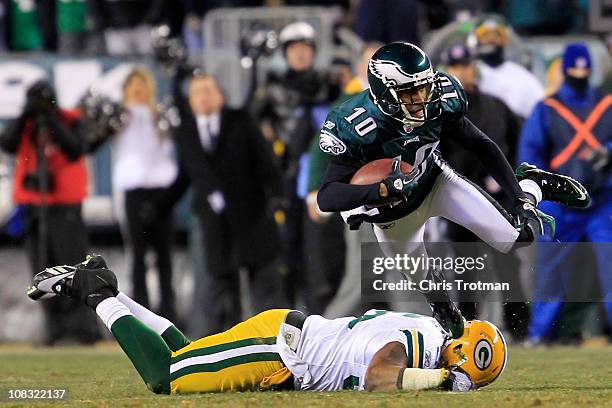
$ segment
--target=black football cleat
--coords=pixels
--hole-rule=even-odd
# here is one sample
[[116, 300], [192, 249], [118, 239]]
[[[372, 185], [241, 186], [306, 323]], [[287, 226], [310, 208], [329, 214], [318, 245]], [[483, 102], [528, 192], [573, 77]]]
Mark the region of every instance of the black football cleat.
[[433, 316], [446, 332], [454, 339], [456, 339], [462, 336], [464, 331], [464, 319], [458, 308], [450, 300], [447, 302], [429, 302], [431, 308], [433, 313]]
[[104, 258], [100, 255], [97, 255], [87, 255], [86, 260], [74, 266], [80, 269], [108, 269], [107, 264]]
[[33, 277], [32, 285], [27, 289], [27, 294], [31, 299], [36, 300], [54, 297], [58, 295], [69, 296], [69, 288], [76, 269], [76, 268], [72, 266], [64, 265], [47, 268]]
[[115, 297], [118, 293], [118, 286], [115, 274], [111, 271], [105, 268], [91, 268], [95, 266], [107, 265], [101, 256], [90, 257], [84, 262], [76, 266], [59, 266], [48, 268], [34, 276], [32, 286], [28, 289], [27, 293], [30, 298], [36, 300], [53, 297], [59, 295], [74, 298], [89, 303], [87, 299], [91, 296], [98, 296], [101, 291], [110, 291]]
[[518, 166], [515, 172], [518, 180], [528, 179], [537, 183], [541, 190], [543, 195], [543, 200], [551, 201], [563, 204], [570, 207], [581, 208], [589, 207], [590, 201], [590, 195], [581, 183], [570, 177], [559, 174], [549, 172], [539, 169], [535, 166], [525, 162]]
[[[451, 337], [455, 339], [461, 337], [464, 331], [464, 319], [460, 311], [451, 300], [447, 291], [443, 289], [438, 289], [425, 292], [421, 292], [425, 297], [431, 308], [435, 319], [447, 333]], [[434, 269], [429, 271], [427, 278], [431, 283], [443, 284], [444, 278], [441, 272]]]

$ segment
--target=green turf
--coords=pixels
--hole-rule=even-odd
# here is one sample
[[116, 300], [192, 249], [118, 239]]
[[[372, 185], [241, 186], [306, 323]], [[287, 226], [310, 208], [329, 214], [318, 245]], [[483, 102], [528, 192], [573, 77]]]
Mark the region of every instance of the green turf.
[[506, 373], [494, 384], [479, 391], [465, 394], [455, 394], [437, 391], [394, 393], [337, 392], [333, 393], [299, 392], [282, 392], [190, 395], [182, 396], [158, 396], [148, 391], [127, 359], [116, 348], [64, 348], [32, 350], [0, 348], [0, 389], [5, 393], [7, 388], [66, 388], [69, 393], [68, 400], [59, 402], [15, 403], [0, 400], [1, 407], [47, 406], [58, 407], [159, 407], [163, 406], [194, 407], [233, 407], [237, 406], [256, 407], [288, 406], [295, 408], [308, 406], [317, 407], [431, 407], [442, 408], [458, 406], [466, 408], [514, 406], [519, 407], [571, 407], [582, 406], [595, 407], [612, 406], [612, 348], [593, 349], [561, 348], [535, 350], [511, 349]]

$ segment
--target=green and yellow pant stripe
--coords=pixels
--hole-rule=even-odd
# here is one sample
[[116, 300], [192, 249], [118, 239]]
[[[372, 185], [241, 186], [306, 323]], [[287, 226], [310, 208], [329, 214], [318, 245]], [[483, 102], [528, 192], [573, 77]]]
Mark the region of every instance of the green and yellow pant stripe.
[[290, 309], [273, 309], [261, 313], [221, 333], [205, 337], [193, 342], [172, 354], [170, 364], [170, 381], [171, 393], [243, 391], [265, 389], [282, 383], [290, 378], [291, 374], [282, 362], [276, 346], [276, 339], [281, 325]]

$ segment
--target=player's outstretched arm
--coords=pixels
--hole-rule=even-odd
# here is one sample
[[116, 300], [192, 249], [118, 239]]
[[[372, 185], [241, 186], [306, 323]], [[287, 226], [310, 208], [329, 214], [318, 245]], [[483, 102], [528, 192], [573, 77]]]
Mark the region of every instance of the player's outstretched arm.
[[366, 372], [365, 383], [365, 390], [370, 391], [416, 390], [435, 388], [440, 387], [447, 377], [446, 369], [429, 369], [407, 368], [408, 360], [404, 345], [399, 342], [391, 342], [379, 350], [374, 356]]
[[473, 152], [486, 169], [500, 185], [504, 191], [513, 201], [526, 196], [520, 185], [510, 164], [497, 144], [478, 128], [467, 118], [463, 117], [451, 128], [449, 129], [449, 133], [465, 148]]
[[354, 185], [350, 184], [350, 179], [360, 167], [336, 160], [331, 160], [328, 167], [317, 196], [318, 205], [321, 210], [325, 212], [337, 212], [350, 210], [375, 201], [380, 200], [380, 183], [376, 183], [367, 185]]
[[462, 392], [474, 389], [474, 385], [468, 376], [456, 368], [447, 369], [445, 368], [435, 369], [407, 368], [408, 358], [403, 344], [399, 342], [391, 342], [386, 345], [375, 354], [366, 372], [364, 387], [366, 391], [420, 390], [436, 388], [441, 388], [446, 390]]

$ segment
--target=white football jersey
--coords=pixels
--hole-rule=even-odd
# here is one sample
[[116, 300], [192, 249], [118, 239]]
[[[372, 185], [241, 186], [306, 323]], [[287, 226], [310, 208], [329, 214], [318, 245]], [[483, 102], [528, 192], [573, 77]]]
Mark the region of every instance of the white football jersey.
[[360, 317], [349, 317], [330, 320], [317, 315], [309, 316], [304, 323], [296, 354], [307, 366], [308, 375], [296, 379], [296, 388], [303, 390], [313, 390], [328, 391], [346, 389], [363, 390], [366, 370], [376, 352], [390, 342], [400, 342], [405, 346], [409, 367], [420, 368], [438, 368], [441, 352], [448, 338], [436, 320], [430, 317], [409, 313], [370, 310]]

